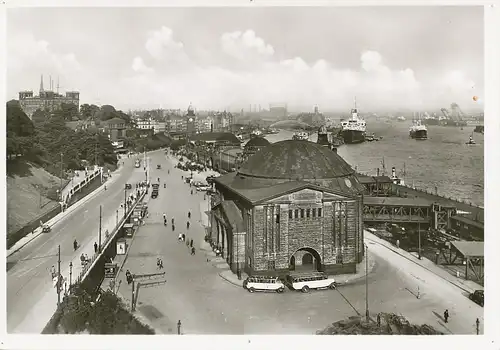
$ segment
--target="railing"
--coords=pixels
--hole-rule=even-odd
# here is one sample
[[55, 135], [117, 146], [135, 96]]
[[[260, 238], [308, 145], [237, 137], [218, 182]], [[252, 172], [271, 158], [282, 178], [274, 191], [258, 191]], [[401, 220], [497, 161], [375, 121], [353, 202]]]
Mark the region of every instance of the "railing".
[[74, 186], [72, 188], [69, 192], [65, 199], [64, 198], [65, 203], [68, 203], [69, 201], [76, 192], [78, 192], [81, 188], [85, 186], [95, 178], [100, 175], [101, 175], [102, 171], [102, 167], [98, 167], [100, 168], [95, 169], [91, 174], [86, 176], [84, 179]]
[[104, 238], [104, 241], [101, 247], [101, 253], [94, 253], [91, 258], [89, 263], [87, 262], [73, 284], [79, 283], [85, 279], [87, 274], [94, 266], [96, 261], [99, 257], [106, 249], [113, 238], [126, 221], [131, 215], [136, 207], [138, 203], [142, 201], [146, 194], [146, 190], [137, 198], [135, 202], [122, 219], [118, 223], [112, 231], [108, 236]]

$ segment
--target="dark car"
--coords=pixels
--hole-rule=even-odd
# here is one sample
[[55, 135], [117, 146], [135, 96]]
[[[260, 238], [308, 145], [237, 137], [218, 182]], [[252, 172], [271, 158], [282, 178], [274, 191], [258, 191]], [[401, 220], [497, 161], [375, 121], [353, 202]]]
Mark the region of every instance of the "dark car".
[[125, 189], [132, 189], [132, 185], [128, 183], [126, 184], [125, 185]]
[[161, 169], [161, 165], [157, 165], [157, 169]]
[[158, 190], [159, 188], [159, 184], [155, 183], [156, 184], [152, 184], [153, 190]]
[[469, 295], [469, 299], [481, 306], [484, 306], [484, 290], [477, 290], [470, 294]]
[[153, 190], [151, 195], [151, 199], [152, 198], [154, 199], [158, 197], [159, 193], [157, 190]]

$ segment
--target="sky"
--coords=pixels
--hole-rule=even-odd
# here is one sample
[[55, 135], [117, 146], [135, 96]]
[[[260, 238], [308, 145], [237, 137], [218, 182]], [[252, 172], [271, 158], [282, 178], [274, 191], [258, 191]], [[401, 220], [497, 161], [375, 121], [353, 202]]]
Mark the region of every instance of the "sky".
[[38, 94], [42, 73], [45, 89], [50, 88], [49, 75], [56, 85], [59, 77], [59, 91], [79, 90], [81, 103], [110, 104], [121, 110], [141, 108], [186, 108], [191, 102], [196, 109], [248, 110], [250, 104], [269, 108], [269, 104], [287, 104], [290, 110], [312, 111], [316, 104], [321, 111], [350, 110], [355, 96], [360, 110], [387, 110], [403, 108], [421, 110], [449, 107], [455, 101], [464, 111], [482, 108], [482, 98], [484, 94], [484, 28], [482, 7], [364, 7], [148, 8], [12, 8], [7, 10], [7, 99], [18, 98], [18, 91], [31, 90]]

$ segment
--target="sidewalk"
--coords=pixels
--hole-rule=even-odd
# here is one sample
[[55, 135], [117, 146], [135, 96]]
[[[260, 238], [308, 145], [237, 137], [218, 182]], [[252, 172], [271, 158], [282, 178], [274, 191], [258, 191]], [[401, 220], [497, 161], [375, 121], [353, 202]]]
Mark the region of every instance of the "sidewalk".
[[417, 253], [411, 253], [399, 248], [367, 231], [364, 231], [365, 240], [377, 243], [418, 265], [464, 291], [470, 293], [478, 289], [483, 289], [483, 287], [472, 281], [468, 280], [452, 275], [447, 271], [438, 265], [424, 257], [419, 261]]

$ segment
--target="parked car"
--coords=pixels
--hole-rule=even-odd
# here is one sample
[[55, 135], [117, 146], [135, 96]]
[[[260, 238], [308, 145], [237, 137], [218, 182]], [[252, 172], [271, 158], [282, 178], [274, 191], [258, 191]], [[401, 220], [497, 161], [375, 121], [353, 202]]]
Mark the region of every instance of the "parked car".
[[484, 306], [484, 290], [475, 290], [474, 292], [469, 294], [469, 299], [481, 306]]
[[158, 197], [159, 193], [160, 192], [156, 189], [153, 189], [151, 196], [151, 198], [155, 199], [156, 198]]
[[43, 224], [45, 225], [42, 225], [42, 232], [44, 233], [49, 232], [51, 231], [51, 227], [47, 224]]
[[271, 276], [249, 276], [243, 283], [243, 287], [251, 293], [258, 291], [273, 291], [278, 293], [282, 293], [284, 291], [285, 287], [284, 283], [277, 277]]
[[330, 277], [325, 274], [321, 272], [308, 272], [310, 273], [295, 274], [291, 274], [287, 276], [287, 282], [288, 286], [295, 290], [299, 290], [304, 293], [308, 293], [312, 289], [336, 289], [336, 284], [334, 278]]

